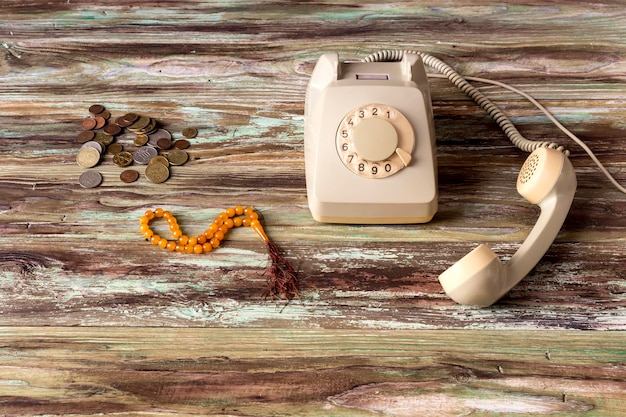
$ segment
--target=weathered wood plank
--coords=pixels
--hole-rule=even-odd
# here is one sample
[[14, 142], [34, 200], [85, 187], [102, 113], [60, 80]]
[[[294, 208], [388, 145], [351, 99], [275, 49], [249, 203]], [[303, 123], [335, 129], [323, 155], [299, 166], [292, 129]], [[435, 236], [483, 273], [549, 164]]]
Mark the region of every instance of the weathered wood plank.
[[[413, 328], [539, 328], [624, 329], [624, 297], [622, 259], [606, 260], [620, 250], [620, 245], [603, 245], [605, 249], [582, 261], [559, 262], [559, 258], [592, 248], [581, 243], [556, 245], [540, 266], [496, 306], [486, 309], [460, 308], [446, 298], [439, 287], [436, 275], [471, 247], [470, 243], [457, 245], [426, 243], [402, 244], [358, 244], [338, 245], [306, 257], [316, 247], [309, 245], [290, 246], [288, 250], [301, 274], [302, 296], [288, 305], [263, 299], [266, 256], [262, 244], [246, 236], [231, 241], [210, 257], [189, 259], [181, 254], [154, 262], [154, 257], [161, 255], [147, 247], [142, 257], [124, 257], [125, 245], [112, 252], [109, 248], [117, 242], [102, 240], [95, 248], [90, 237], [76, 238], [76, 247], [65, 247], [64, 251], [41, 248], [42, 254], [15, 251], [3, 253], [0, 263], [4, 267], [2, 290], [7, 296], [2, 306], [3, 324], [19, 325], [24, 322], [42, 325], [132, 325], [272, 327], [314, 327]], [[512, 252], [516, 246], [499, 244], [494, 247], [502, 253]], [[95, 264], [88, 259], [106, 252], [106, 259]], [[44, 239], [44, 247], [65, 245]], [[620, 270], [618, 274], [607, 274], [606, 270]], [[451, 251], [443, 258], [435, 253]]]
[[513, 415], [572, 415], [617, 416], [626, 406], [625, 340], [623, 334], [605, 333], [556, 332], [548, 339], [545, 332], [503, 332], [399, 331], [370, 333], [359, 331], [336, 330], [174, 329], [2, 328], [0, 332], [0, 409], [5, 416], [45, 414], [81, 416], [102, 415], [149, 415], [153, 416], [240, 415], [366, 416], [379, 415], [409, 416], [418, 415], [443, 417], [468, 413]]

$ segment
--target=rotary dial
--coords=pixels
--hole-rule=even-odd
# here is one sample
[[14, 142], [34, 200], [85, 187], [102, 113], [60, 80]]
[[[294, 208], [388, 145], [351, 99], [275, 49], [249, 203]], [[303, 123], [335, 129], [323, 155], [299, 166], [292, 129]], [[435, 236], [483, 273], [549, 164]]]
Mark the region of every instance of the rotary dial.
[[410, 123], [402, 113], [393, 107], [381, 104], [368, 104], [354, 109], [345, 116], [340, 123], [336, 136], [336, 143], [338, 154], [345, 166], [357, 175], [368, 178], [384, 178], [394, 174], [403, 168], [409, 165], [414, 145], [414, 134]]

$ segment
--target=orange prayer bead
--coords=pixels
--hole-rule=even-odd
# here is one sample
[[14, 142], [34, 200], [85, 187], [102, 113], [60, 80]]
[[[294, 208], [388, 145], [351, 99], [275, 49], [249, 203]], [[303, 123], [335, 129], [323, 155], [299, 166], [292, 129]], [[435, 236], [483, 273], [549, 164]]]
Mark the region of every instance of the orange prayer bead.
[[183, 235], [181, 230], [179, 229], [175, 229], [177, 230], [172, 230], [172, 236], [176, 239], [180, 238]]
[[158, 208], [154, 210], [154, 214], [156, 218], [160, 218], [163, 217], [164, 211], [162, 208]]
[[189, 236], [183, 235], [178, 238], [178, 240], [179, 244], [184, 245], [182, 246], [187, 245], [189, 238], [187, 237]]
[[172, 241], [168, 241], [166, 247], [166, 249], [170, 251], [174, 251], [176, 248], [176, 242]]
[[193, 246], [197, 244], [197, 238], [195, 237], [189, 237], [188, 240], [187, 244], [191, 246]]
[[252, 212], [248, 214], [248, 217], [253, 220], [255, 220], [259, 218], [258, 213], [254, 212]]
[[219, 231], [217, 231], [214, 235], [214, 239], [220, 240], [221, 241], [224, 237], [225, 236], [223, 232]]
[[144, 236], [146, 239], [150, 239], [153, 235], [155, 233], [151, 230], [149, 229], [144, 232], [143, 231]]
[[234, 217], [236, 214], [236, 209], [231, 207], [226, 210], [226, 212], [229, 218], [232, 217]]
[[198, 235], [197, 239], [197, 243], [201, 245], [205, 243], [207, 241], [207, 237], [203, 234], [199, 235]]
[[154, 217], [154, 212], [152, 210], [148, 210], [145, 212], [145, 216], [150, 220], [152, 220]]
[[199, 254], [203, 253], [203, 246], [199, 244], [197, 244], [193, 246], [193, 251], [195, 254]]
[[212, 238], [210, 241], [211, 246], [214, 248], [215, 248], [219, 247], [220, 243], [220, 240], [215, 238]]
[[242, 215], [244, 212], [244, 207], [240, 205], [239, 205], [235, 207], [235, 213], [238, 215]]
[[150, 242], [155, 245], [157, 245], [159, 243], [160, 237], [159, 235], [153, 234], [150, 238]]
[[149, 220], [148, 216], [144, 215], [142, 216], [141, 216], [139, 220], [140, 224], [145, 224], [149, 223], [150, 219]]
[[143, 234], [144, 233], [148, 230], [150, 230], [150, 228], [148, 224], [142, 223], [140, 226], [140, 230]]
[[214, 233], [218, 230], [220, 226], [215, 223], [214, 223], [210, 225], [208, 229], [209, 230], [213, 233]]
[[248, 227], [246, 226], [250, 226], [251, 219], [247, 217], [242, 220], [242, 225]]
[[211, 251], [212, 251], [213, 247], [211, 243], [207, 242], [208, 243], [204, 243], [202, 246], [204, 252], [207, 253]]
[[248, 215], [253, 212], [254, 212], [253, 208], [249, 206], [245, 207], [243, 213], [247, 215]]
[[184, 248], [185, 253], [193, 253], [194, 251], [194, 246], [190, 245], [186, 245]]
[[161, 238], [158, 243], [158, 246], [163, 249], [165, 249], [167, 245], [168, 241], [164, 238]]
[[242, 222], [243, 220], [239, 217], [237, 217], [233, 219], [233, 222], [235, 227], [239, 227], [242, 226]]
[[229, 229], [233, 227], [234, 227], [234, 222], [231, 218], [228, 219], [224, 221], [224, 225]]

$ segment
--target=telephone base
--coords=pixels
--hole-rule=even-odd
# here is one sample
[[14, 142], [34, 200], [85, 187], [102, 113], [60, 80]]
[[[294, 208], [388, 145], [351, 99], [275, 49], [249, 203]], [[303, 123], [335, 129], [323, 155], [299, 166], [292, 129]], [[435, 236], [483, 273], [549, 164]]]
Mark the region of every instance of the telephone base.
[[328, 202], [322, 203], [314, 197], [309, 196], [309, 206], [312, 216], [316, 221], [326, 223], [349, 224], [402, 224], [425, 223], [431, 221], [437, 210], [437, 201], [436, 197], [428, 203], [386, 204], [377, 203], [373, 204], [338, 202]]
[[337, 54], [325, 54], [319, 59], [309, 82], [305, 104], [305, 167], [308, 203], [313, 218], [321, 222], [360, 224], [386, 224], [425, 223], [432, 219], [437, 210], [437, 174], [433, 116], [428, 83], [423, 63], [418, 55], [407, 54], [401, 62], [369, 63], [340, 62]]
[[409, 224], [426, 223], [432, 220], [433, 216], [427, 217], [408, 217], [404, 218], [398, 217], [384, 217], [366, 218], [344, 217], [332, 217], [326, 216], [316, 217], [314, 214], [313, 217], [316, 221], [324, 223], [349, 224]]

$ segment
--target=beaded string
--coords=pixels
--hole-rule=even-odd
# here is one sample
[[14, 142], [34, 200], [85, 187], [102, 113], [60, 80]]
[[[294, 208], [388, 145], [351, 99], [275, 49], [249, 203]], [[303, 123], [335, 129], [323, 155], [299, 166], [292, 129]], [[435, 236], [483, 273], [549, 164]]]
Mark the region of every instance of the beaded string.
[[[268, 268], [268, 288], [264, 296], [277, 297], [284, 297], [290, 300], [298, 295], [298, 283], [296, 273], [289, 261], [282, 256], [277, 246], [270, 241], [259, 220], [259, 216], [252, 207], [244, 207], [239, 205], [227, 209], [216, 217], [204, 233], [200, 234], [196, 237], [184, 235], [175, 216], [169, 211], [159, 208], [148, 210], [139, 219], [141, 233], [151, 243], [163, 249], [182, 253], [199, 254], [207, 253], [218, 248], [229, 230], [235, 227], [250, 226], [267, 245], [271, 262]], [[167, 221], [171, 233], [174, 240], [169, 240], [156, 234], [150, 227], [150, 221], [161, 218]]]

